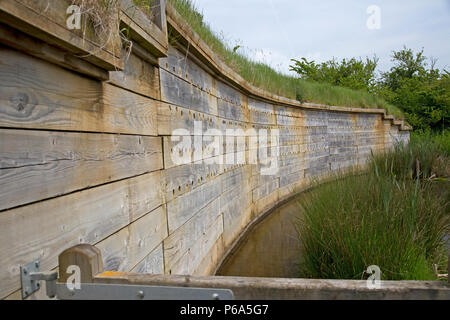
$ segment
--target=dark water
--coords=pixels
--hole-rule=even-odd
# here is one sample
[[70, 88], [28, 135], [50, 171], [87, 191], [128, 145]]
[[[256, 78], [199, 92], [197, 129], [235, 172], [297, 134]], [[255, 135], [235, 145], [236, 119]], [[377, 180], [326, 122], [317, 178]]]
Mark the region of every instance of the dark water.
[[261, 222], [252, 230], [246, 236], [238, 248], [221, 267], [216, 275], [233, 276], [260, 277], [283, 277], [290, 278], [297, 277], [297, 266], [300, 253], [300, 246], [293, 223], [299, 214], [299, 207], [295, 198], [276, 209]]
[[[271, 213], [261, 222], [249, 231], [235, 252], [227, 259], [216, 275], [233, 276], [258, 277], [273, 277], [294, 278], [298, 277], [298, 263], [301, 256], [301, 250], [294, 223], [301, 214], [301, 210], [297, 201], [303, 201], [308, 195], [308, 191], [295, 197], [285, 204], [280, 206]], [[442, 184], [436, 184], [434, 187], [437, 192], [448, 199], [450, 199], [450, 183], [447, 182]], [[450, 237], [448, 234], [444, 239], [447, 244], [450, 251]]]

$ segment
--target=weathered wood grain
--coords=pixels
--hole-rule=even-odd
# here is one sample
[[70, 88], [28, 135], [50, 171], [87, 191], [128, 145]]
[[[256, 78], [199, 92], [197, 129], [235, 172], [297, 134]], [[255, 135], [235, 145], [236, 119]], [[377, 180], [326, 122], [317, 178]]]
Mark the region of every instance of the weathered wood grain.
[[[39, 257], [44, 269], [57, 268], [56, 256], [64, 249], [80, 242], [96, 244], [101, 248], [106, 268], [110, 270], [179, 274], [210, 274], [223, 254], [251, 221], [286, 197], [306, 187], [315, 179], [325, 179], [333, 172], [363, 163], [372, 151], [390, 149], [396, 141], [407, 141], [408, 135], [402, 131], [404, 124], [380, 112], [300, 103], [270, 94], [249, 85], [229, 68], [216, 61], [217, 56], [186, 26], [171, 26], [171, 31], [181, 32], [182, 39], [167, 49], [168, 57], [158, 60], [165, 49], [164, 26], [156, 33], [156, 23], [139, 11], [138, 15], [122, 14], [122, 25], [132, 25], [131, 36], [136, 43], [122, 71], [110, 68], [99, 56], [87, 59], [71, 56], [74, 49], [66, 46], [55, 48], [49, 35], [36, 41], [37, 28], [22, 27], [23, 35], [15, 32], [11, 14], [0, 13], [1, 21], [13, 24], [0, 30], [0, 204], [0, 297], [16, 297], [19, 287], [19, 265]], [[177, 166], [170, 158], [173, 151], [172, 135], [193, 138], [195, 122], [202, 124], [202, 151], [212, 147], [210, 138], [224, 134], [232, 128], [236, 137], [257, 137], [259, 130], [280, 130], [279, 144], [275, 146], [277, 171], [272, 175], [263, 175], [262, 170], [267, 164], [214, 163], [224, 155], [231, 159], [259, 148], [247, 139], [242, 145], [222, 139], [218, 156], [210, 153]], [[32, 0], [7, 0], [1, 3], [19, 3], [25, 7], [42, 9], [43, 4]], [[49, 20], [63, 22], [56, 14], [61, 10], [63, 1], [49, 11]], [[103, 55], [114, 53], [111, 47], [104, 50]], [[185, 133], [173, 133], [177, 129], [186, 129]], [[130, 0], [121, 0], [122, 4], [131, 4]], [[192, 144], [185, 151], [192, 154]]]
[[193, 275], [214, 275], [218, 264], [220, 260], [225, 253], [225, 247], [223, 239], [223, 235], [217, 239], [215, 243], [206, 255], [205, 255], [200, 263], [193, 273]]
[[158, 68], [147, 61], [141, 58], [132, 52], [126, 61], [125, 66], [123, 71], [110, 71], [110, 83], [111, 83], [144, 96], [159, 100], [160, 96], [160, 81]]
[[184, 256], [186, 252], [191, 250], [197, 240], [204, 236], [206, 232], [220, 214], [220, 204], [219, 199], [216, 199], [209, 204], [197, 213], [188, 221], [169, 235], [169, 237], [164, 240], [164, 252], [165, 270], [172, 270], [173, 266]]
[[53, 45], [56, 45], [75, 54], [82, 56], [88, 61], [104, 69], [109, 70], [121, 69], [123, 66], [122, 62], [118, 56], [120, 53], [115, 50], [120, 47], [120, 40], [118, 34], [113, 34], [108, 42], [102, 41], [98, 38], [92, 37], [93, 34], [92, 29], [88, 28], [83, 30], [68, 30], [65, 22], [67, 18], [66, 12], [67, 8], [71, 3], [69, 0], [59, 1], [52, 1], [52, 6], [45, 2], [30, 0], [3, 0], [0, 4], [0, 20], [25, 33], [29, 34]]
[[214, 245], [221, 235], [223, 231], [223, 219], [220, 214], [216, 219], [204, 233], [192, 246], [178, 261], [172, 268], [165, 271], [171, 274], [181, 274], [186, 275], [193, 274], [200, 265], [203, 259], [211, 249]]
[[[138, 43], [149, 52], [158, 57], [162, 57], [167, 56], [168, 44], [167, 31], [159, 27], [146, 16], [143, 11], [138, 8], [131, 0], [121, 0], [119, 1], [122, 11], [120, 15], [121, 25], [122, 28], [127, 28], [128, 36], [134, 41]], [[154, 7], [155, 11], [158, 8]]]
[[161, 100], [169, 104], [173, 104], [193, 110], [213, 115], [217, 115], [217, 98], [209, 93], [181, 78], [160, 68], [161, 86]]
[[4, 47], [0, 47], [0, 126], [6, 127], [79, 131], [122, 133], [153, 135], [157, 134], [156, 116], [157, 110], [157, 104], [154, 100], [145, 98], [110, 85], [86, 78], [44, 61]]
[[108, 71], [106, 71], [84, 60], [54, 46], [52, 46], [43, 41], [38, 40], [5, 25], [0, 25], [0, 43], [39, 58], [63, 67], [69, 70], [75, 71], [96, 79], [104, 81], [109, 79]]
[[18, 130], [0, 129], [0, 187], [0, 210], [61, 195], [78, 190], [162, 169], [162, 147], [161, 138], [155, 137], [123, 135], [36, 131], [30, 130]]
[[133, 272], [145, 274], [164, 274], [164, 264], [163, 249], [163, 245], [161, 244], [150, 253], [130, 271]]
[[80, 271], [79, 280], [82, 283], [91, 283], [97, 275], [103, 272], [104, 267], [101, 255], [101, 251], [97, 247], [84, 243], [82, 243], [66, 249], [58, 255], [58, 267], [60, 271], [58, 275], [58, 282], [66, 284], [72, 274], [69, 268], [74, 265], [78, 266]]
[[220, 181], [218, 177], [178, 197], [167, 203], [167, 209], [169, 230], [169, 234], [180, 227], [200, 210], [215, 199], [219, 197], [220, 193]]
[[134, 178], [113, 183], [45, 201], [11, 210], [5, 211], [0, 214], [0, 284], [0, 298], [4, 297], [18, 289], [20, 285], [19, 276], [19, 266], [40, 257], [42, 270], [48, 270], [57, 266], [57, 256], [65, 249], [78, 243], [89, 243], [94, 244], [104, 239], [162, 204], [160, 189], [160, 173], [156, 172]]
[[129, 225], [97, 244], [96, 246], [101, 250], [105, 269], [111, 271], [129, 271], [134, 268], [158, 247], [167, 236], [167, 225], [165, 207], [161, 206], [151, 212], [133, 222]]
[[217, 177], [222, 174], [222, 166], [218, 166], [214, 164], [210, 165], [206, 164], [202, 161], [174, 167], [162, 171], [162, 185], [165, 201], [168, 202], [179, 196], [188, 192]]

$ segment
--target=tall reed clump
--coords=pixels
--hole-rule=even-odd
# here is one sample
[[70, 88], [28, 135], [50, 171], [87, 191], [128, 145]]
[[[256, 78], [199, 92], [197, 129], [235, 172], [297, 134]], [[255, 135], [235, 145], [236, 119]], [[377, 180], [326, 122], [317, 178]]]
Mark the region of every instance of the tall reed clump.
[[[414, 155], [424, 155], [427, 149], [422, 144], [412, 144], [411, 147], [398, 147], [394, 152], [373, 158], [368, 173], [357, 175], [347, 175], [329, 183], [318, 186], [308, 193], [299, 197], [298, 201], [301, 207], [301, 213], [296, 224], [299, 238], [303, 248], [300, 259], [299, 276], [310, 278], [357, 279], [367, 278], [364, 272], [370, 264], [380, 266], [383, 280], [428, 280], [437, 279], [435, 268], [446, 274], [447, 256], [445, 240], [449, 230], [449, 209], [450, 185], [448, 181], [438, 181], [430, 178], [430, 172], [414, 177]], [[427, 156], [422, 160], [422, 164], [429, 160]]]
[[404, 178], [435, 179], [450, 178], [450, 129], [441, 133], [422, 132], [418, 133], [414, 132], [411, 135], [411, 140], [409, 145], [398, 144], [394, 146], [394, 152], [390, 152], [379, 155], [373, 156], [372, 161], [372, 165], [376, 165], [377, 170], [381, 170], [384, 174], [388, 174], [398, 178]]

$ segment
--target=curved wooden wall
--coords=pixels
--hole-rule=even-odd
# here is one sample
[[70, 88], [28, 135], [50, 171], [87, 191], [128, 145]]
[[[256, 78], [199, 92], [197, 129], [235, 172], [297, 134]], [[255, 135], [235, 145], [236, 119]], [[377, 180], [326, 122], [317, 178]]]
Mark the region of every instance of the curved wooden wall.
[[[392, 147], [395, 140], [409, 141], [408, 127], [382, 110], [357, 109], [298, 103], [253, 87], [220, 61], [217, 57], [182, 20], [174, 10], [160, 1], [162, 11], [153, 22], [139, 10], [131, 9], [130, 0], [122, 0], [121, 25], [128, 28], [133, 42], [131, 55], [112, 44], [121, 42], [117, 36], [109, 46], [98, 45], [94, 34], [85, 39], [82, 32], [65, 28], [66, 10], [71, 0], [53, 0], [54, 6], [43, 7], [39, 2], [26, 0], [4, 0], [0, 7], [0, 298], [20, 298], [19, 266], [40, 257], [42, 270], [56, 269], [58, 253], [78, 243], [91, 243], [101, 249], [106, 269], [147, 273], [184, 274], [212, 274], [223, 256], [249, 223], [287, 197], [308, 186], [312, 179], [324, 177], [341, 168], [364, 164], [371, 150], [378, 151]], [[200, 121], [204, 130], [209, 129], [279, 129], [280, 135], [277, 161], [279, 169], [274, 175], [261, 175], [261, 166], [246, 164], [232, 165], [208, 163], [200, 159], [177, 166], [171, 156], [175, 145], [171, 136], [176, 129], [187, 129], [186, 135], [194, 135], [194, 121]], [[178, 40], [168, 44], [167, 28]]]

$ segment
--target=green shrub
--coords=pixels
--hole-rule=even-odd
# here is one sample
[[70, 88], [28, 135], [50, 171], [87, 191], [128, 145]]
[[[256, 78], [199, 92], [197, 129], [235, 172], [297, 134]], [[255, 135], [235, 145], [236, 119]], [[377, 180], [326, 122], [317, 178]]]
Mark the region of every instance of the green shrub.
[[424, 55], [423, 49], [416, 53], [406, 47], [396, 52], [393, 52], [392, 59], [394, 66], [387, 72], [382, 73], [375, 92], [387, 101], [401, 109], [405, 114], [406, 121], [416, 129], [422, 130], [431, 129], [435, 131], [440, 130], [444, 130], [450, 119], [450, 81], [448, 71], [434, 68], [435, 60], [431, 60], [431, 65], [426, 64], [427, 59]]
[[294, 64], [290, 66], [290, 70], [299, 74], [302, 79], [315, 81], [358, 90], [365, 90], [370, 91], [374, 84], [375, 80], [375, 72], [378, 62], [378, 58], [374, 57], [373, 59], [366, 58], [366, 60], [352, 58], [350, 59], [342, 59], [342, 61], [338, 61], [334, 58], [331, 60], [317, 64], [313, 61], [309, 61], [305, 58], [301, 58], [300, 60], [292, 59], [291, 60]]

